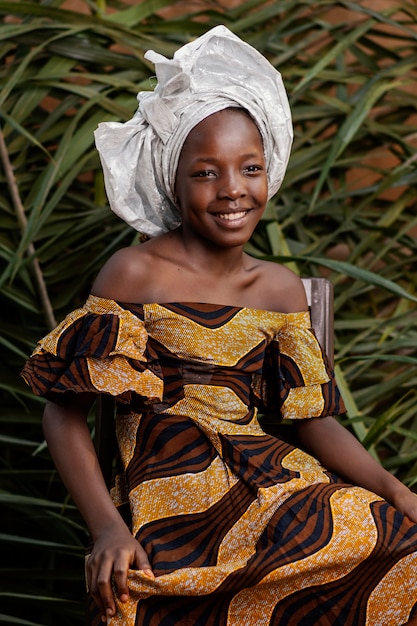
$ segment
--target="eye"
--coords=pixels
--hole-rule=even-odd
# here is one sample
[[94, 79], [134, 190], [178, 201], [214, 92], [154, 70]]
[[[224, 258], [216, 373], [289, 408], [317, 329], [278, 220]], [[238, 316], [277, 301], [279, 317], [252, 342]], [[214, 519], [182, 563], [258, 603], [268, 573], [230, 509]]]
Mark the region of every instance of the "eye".
[[244, 167], [246, 173], [252, 174], [261, 172], [264, 168], [260, 165], [258, 165], [252, 164], [254, 165], [250, 165], [245, 168]]
[[215, 176], [215, 172], [214, 172], [210, 170], [203, 170], [195, 172], [192, 175], [193, 178], [204, 178], [212, 176]]

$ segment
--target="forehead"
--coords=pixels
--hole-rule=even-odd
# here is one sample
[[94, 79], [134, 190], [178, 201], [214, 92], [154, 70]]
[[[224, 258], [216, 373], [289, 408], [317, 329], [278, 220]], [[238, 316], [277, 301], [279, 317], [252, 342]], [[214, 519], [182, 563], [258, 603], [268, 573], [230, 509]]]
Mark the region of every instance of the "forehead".
[[185, 140], [183, 147], [187, 152], [190, 149], [204, 147], [212, 141], [222, 141], [225, 149], [229, 146], [233, 137], [240, 138], [244, 141], [250, 141], [258, 143], [261, 149], [263, 146], [262, 138], [258, 128], [252, 117], [245, 109], [239, 108], [227, 108], [212, 114], [203, 120], [192, 129]]

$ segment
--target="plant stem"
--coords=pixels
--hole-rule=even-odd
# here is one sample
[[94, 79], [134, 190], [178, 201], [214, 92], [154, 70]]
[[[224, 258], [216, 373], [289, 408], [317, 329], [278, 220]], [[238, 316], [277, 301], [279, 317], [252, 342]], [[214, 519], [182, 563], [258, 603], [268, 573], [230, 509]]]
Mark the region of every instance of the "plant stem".
[[[23, 234], [27, 226], [27, 221], [23, 204], [21, 200], [17, 183], [7, 149], [2, 128], [0, 127], [0, 158], [3, 166], [11, 196], [21, 231]], [[36, 252], [33, 243], [29, 243], [27, 254], [32, 258], [30, 262], [37, 286], [43, 309], [48, 327], [52, 330], [56, 325], [56, 321], [43, 276], [39, 261], [35, 256]]]

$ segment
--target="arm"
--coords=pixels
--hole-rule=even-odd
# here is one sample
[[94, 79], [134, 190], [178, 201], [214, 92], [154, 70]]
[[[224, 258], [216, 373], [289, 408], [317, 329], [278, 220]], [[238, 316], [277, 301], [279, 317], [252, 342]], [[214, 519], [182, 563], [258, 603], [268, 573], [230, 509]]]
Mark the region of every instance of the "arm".
[[91, 398], [80, 399], [65, 407], [48, 402], [45, 409], [43, 421], [44, 432], [52, 458], [63, 481], [74, 500], [91, 532], [94, 545], [87, 567], [87, 580], [91, 593], [102, 615], [103, 620], [115, 614], [115, 606], [111, 583], [112, 573], [120, 601], [128, 600], [127, 573], [128, 568], [133, 565], [148, 575], [154, 577], [145, 552], [131, 534], [114, 505], [109, 494], [101, 472], [90, 435], [86, 419], [91, 402]]
[[355, 437], [332, 417], [328, 417], [307, 419], [296, 421], [297, 432], [302, 445], [317, 458], [325, 468], [337, 474], [349, 483], [363, 487], [377, 494], [389, 502], [412, 521], [417, 523], [417, 496], [372, 458]]

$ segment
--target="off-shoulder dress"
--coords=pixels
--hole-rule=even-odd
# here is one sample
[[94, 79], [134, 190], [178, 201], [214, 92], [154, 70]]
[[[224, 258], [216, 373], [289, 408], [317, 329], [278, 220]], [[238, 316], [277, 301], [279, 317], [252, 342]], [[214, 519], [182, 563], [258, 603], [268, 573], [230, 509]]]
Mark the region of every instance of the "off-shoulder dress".
[[[399, 626], [417, 612], [417, 527], [385, 501], [363, 488], [346, 484], [321, 466], [311, 455], [262, 431], [258, 414], [267, 410], [277, 421], [336, 415], [344, 411], [343, 402], [312, 331], [308, 313], [283, 313], [238, 307], [196, 303], [128, 304], [90, 296], [85, 305], [69, 314], [57, 328], [40, 341], [22, 374], [35, 393], [62, 404], [67, 393], [93, 392], [113, 395], [117, 402], [116, 428], [119, 456], [111, 492], [115, 505], [147, 553], [156, 577], [154, 581], [136, 570], [129, 570], [130, 601], [117, 604], [118, 614], [107, 622], [112, 626], [363, 626]], [[93, 606], [90, 623], [100, 623]]]

